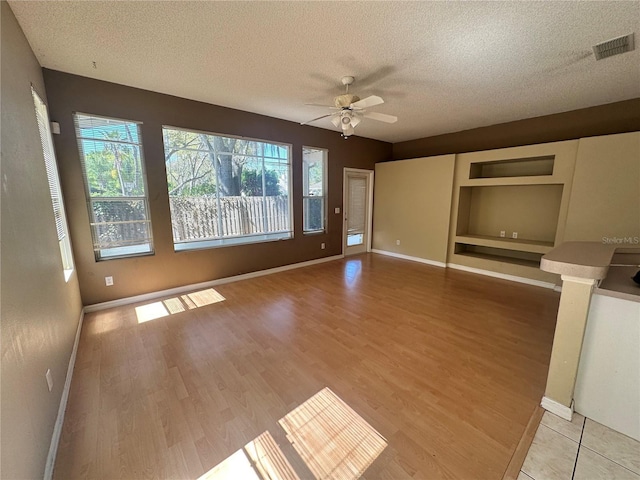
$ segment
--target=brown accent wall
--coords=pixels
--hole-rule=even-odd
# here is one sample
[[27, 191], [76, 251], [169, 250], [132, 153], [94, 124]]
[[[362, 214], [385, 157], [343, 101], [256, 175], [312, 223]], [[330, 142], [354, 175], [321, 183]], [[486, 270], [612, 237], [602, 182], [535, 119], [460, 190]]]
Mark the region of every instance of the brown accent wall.
[[[51, 119], [60, 123], [61, 131], [54, 139], [59, 160], [83, 302], [87, 305], [285, 265], [340, 254], [342, 237], [342, 215], [333, 213], [335, 207], [342, 207], [342, 176], [344, 167], [349, 167], [373, 170], [376, 162], [391, 159], [391, 144], [354, 136], [346, 140], [337, 132], [176, 97], [45, 69], [44, 76], [50, 100]], [[165, 125], [287, 143], [292, 145], [294, 238], [289, 240], [175, 253], [173, 247], [161, 128]], [[75, 111], [144, 122], [141, 128], [155, 249], [155, 255], [96, 262], [94, 258], [81, 168], [72, 115]], [[302, 145], [328, 149], [328, 227], [326, 234], [302, 235]], [[114, 286], [105, 287], [104, 276], [114, 276]], [[322, 242], [326, 243], [326, 250], [319, 248]]]
[[511, 122], [397, 143], [393, 144], [392, 160], [397, 160], [455, 153], [460, 153], [551, 142], [603, 135], [630, 132], [640, 130], [640, 98], [572, 111]]
[[[1, 444], [0, 479], [23, 479], [44, 478], [45, 466], [82, 308], [77, 276], [73, 273], [66, 283], [65, 280], [42, 149], [31, 91], [32, 86], [46, 103], [46, 98], [41, 69], [8, 4], [1, 1], [1, 142], [2, 146], [1, 185], [1, 328], [1, 390], [0, 402]], [[45, 375], [47, 368], [52, 371], [53, 391], [48, 390]]]

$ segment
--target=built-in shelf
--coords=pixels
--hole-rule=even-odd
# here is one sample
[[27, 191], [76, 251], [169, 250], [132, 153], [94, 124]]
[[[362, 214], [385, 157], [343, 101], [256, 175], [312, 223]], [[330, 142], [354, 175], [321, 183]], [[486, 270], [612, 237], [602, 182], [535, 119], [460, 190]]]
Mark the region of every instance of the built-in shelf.
[[534, 253], [544, 254], [549, 252], [554, 246], [553, 242], [540, 241], [521, 239], [516, 239], [501, 237], [497, 237], [481, 235], [459, 235], [454, 239], [458, 243], [480, 246]]
[[454, 190], [449, 240], [448, 262], [470, 267], [543, 281], [555, 281], [552, 275], [539, 269], [541, 257], [552, 250], [563, 234], [562, 228], [566, 220], [568, 200], [577, 150], [577, 140], [465, 153], [457, 156], [454, 177]]
[[553, 175], [555, 155], [535, 157], [511, 159], [492, 161], [474, 162], [470, 163], [469, 175], [469, 179], [492, 178], [543, 176], [549, 176]]
[[539, 268], [541, 259], [543, 254], [534, 252], [527, 252], [520, 250], [514, 250], [503, 248], [499, 248], [455, 242], [455, 254], [467, 257], [471, 257], [479, 259], [530, 267]]

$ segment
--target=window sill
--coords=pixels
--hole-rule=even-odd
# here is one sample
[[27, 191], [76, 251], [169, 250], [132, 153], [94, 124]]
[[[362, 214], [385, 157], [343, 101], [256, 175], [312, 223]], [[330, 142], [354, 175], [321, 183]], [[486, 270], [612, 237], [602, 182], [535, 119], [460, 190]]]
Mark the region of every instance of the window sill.
[[293, 232], [280, 232], [271, 234], [244, 236], [246, 237], [234, 237], [219, 239], [208, 240], [187, 242], [174, 244], [174, 249], [176, 252], [196, 250], [216, 248], [241, 245], [270, 242], [284, 240], [288, 240], [293, 238]]
[[65, 283], [68, 283], [73, 273], [74, 269], [73, 268], [71, 269], [65, 269], [64, 272]]
[[96, 260], [101, 261], [126, 258], [140, 256], [153, 255], [154, 252], [150, 244], [141, 244], [143, 245], [138, 245], [122, 247], [118, 247], [96, 250]]

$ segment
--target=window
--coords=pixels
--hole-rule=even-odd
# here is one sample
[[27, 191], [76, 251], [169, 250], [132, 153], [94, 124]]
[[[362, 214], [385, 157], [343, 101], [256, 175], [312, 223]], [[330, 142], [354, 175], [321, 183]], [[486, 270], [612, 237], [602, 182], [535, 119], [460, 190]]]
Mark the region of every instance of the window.
[[290, 147], [286, 145], [165, 127], [163, 131], [167, 179], [175, 250], [185, 250], [292, 238], [290, 190], [291, 174]]
[[326, 181], [327, 159], [327, 150], [308, 147], [303, 147], [303, 229], [304, 233], [310, 233], [321, 232], [325, 230], [326, 204]]
[[153, 253], [153, 246], [139, 122], [120, 120], [77, 113], [74, 117], [86, 189], [95, 256], [99, 260]]
[[49, 118], [46, 106], [32, 87], [32, 93], [43, 153], [49, 188], [53, 209], [55, 223], [65, 279], [67, 282], [73, 271], [73, 260], [70, 240], [60, 184], [56, 158], [51, 135]]

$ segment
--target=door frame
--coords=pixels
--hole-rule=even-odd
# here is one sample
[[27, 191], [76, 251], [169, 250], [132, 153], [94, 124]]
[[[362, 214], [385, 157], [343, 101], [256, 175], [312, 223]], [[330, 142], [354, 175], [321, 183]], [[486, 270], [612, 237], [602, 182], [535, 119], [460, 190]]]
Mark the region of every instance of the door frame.
[[347, 228], [346, 224], [347, 216], [347, 177], [349, 173], [363, 174], [367, 176], [367, 231], [366, 252], [371, 252], [372, 246], [372, 242], [373, 198], [374, 176], [374, 170], [361, 169], [346, 167], [343, 168], [343, 194], [342, 203], [343, 207], [342, 212], [342, 256], [345, 256], [347, 236]]

